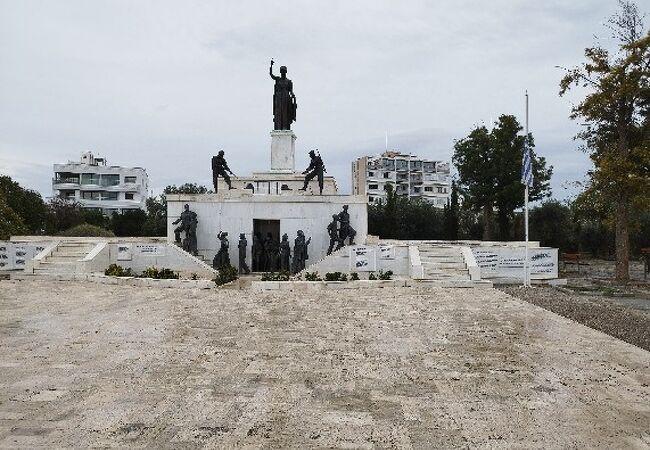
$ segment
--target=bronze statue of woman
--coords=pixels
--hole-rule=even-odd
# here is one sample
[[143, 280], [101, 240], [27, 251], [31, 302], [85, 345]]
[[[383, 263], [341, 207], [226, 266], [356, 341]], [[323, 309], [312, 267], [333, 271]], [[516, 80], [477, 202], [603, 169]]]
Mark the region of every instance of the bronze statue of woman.
[[286, 77], [287, 71], [286, 66], [280, 66], [280, 77], [273, 75], [273, 68], [274, 62], [272, 59], [269, 71], [271, 78], [275, 81], [273, 101], [274, 130], [290, 130], [291, 123], [296, 120], [296, 112], [297, 106], [295, 94], [294, 95], [292, 81]]

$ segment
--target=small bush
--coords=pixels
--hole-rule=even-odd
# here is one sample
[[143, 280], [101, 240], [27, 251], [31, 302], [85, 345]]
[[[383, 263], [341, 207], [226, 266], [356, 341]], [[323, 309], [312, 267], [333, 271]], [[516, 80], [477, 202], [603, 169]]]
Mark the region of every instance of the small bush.
[[115, 237], [114, 233], [98, 226], [85, 223], [83, 223], [67, 229], [57, 234], [58, 236], [71, 237]]
[[347, 274], [339, 272], [329, 272], [325, 274], [325, 280], [328, 281], [347, 281]]
[[139, 276], [143, 278], [164, 279], [179, 279], [179, 274], [170, 269], [163, 268], [159, 269], [155, 267], [149, 267]]
[[390, 270], [384, 272], [381, 270], [380, 270], [378, 275], [378, 279], [381, 280], [391, 280], [392, 278], [393, 272]]
[[305, 281], [321, 281], [323, 280], [319, 277], [318, 272], [305, 272]]
[[214, 281], [218, 287], [238, 279], [238, 269], [231, 265], [229, 265], [220, 269]]
[[261, 281], [289, 281], [290, 277], [290, 273], [287, 271], [281, 271], [277, 273], [272, 272], [268, 273], [264, 273], [261, 278]]
[[371, 280], [377, 280], [377, 278], [375, 274], [373, 273], [375, 272], [371, 272], [368, 279]]
[[123, 277], [128, 277], [133, 276], [133, 274], [131, 268], [127, 268], [125, 269], [121, 266], [116, 264], [112, 264], [105, 270], [104, 274], [108, 276]]
[[353, 271], [350, 275], [350, 280], [353, 281], [358, 281], [360, 279], [358, 273], [354, 272]]

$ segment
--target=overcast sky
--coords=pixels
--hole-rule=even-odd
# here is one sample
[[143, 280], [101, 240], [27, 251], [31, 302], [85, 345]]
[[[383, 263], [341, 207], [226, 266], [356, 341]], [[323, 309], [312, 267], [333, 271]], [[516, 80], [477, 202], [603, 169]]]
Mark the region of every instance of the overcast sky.
[[211, 186], [210, 157], [222, 148], [236, 175], [269, 169], [273, 82], [268, 75], [269, 58], [287, 67], [298, 100], [296, 158], [298, 171], [308, 165], [308, 149], [319, 148], [330, 174], [337, 178], [341, 193], [350, 193], [350, 162], [357, 157], [384, 151], [386, 131], [390, 148], [434, 159], [451, 160], [454, 139], [464, 138], [475, 124], [489, 124], [503, 113], [514, 114], [524, 123], [524, 91], [530, 94], [530, 128], [536, 140], [536, 151], [555, 167], [552, 183], [554, 197], [562, 199], [577, 192], [565, 184], [582, 179], [591, 164], [573, 139], [579, 125], [567, 118], [576, 95], [558, 98], [558, 83], [563, 73], [554, 66], [573, 66], [583, 61], [584, 48], [606, 33], [602, 23], [618, 9], [615, 0], [477, 1], [217, 1], [60, 1], [0, 0], [0, 173], [10, 175], [25, 186], [51, 196], [52, 164], [78, 159], [82, 151], [91, 150], [116, 165], [145, 167], [156, 195], [167, 185], [195, 182]]

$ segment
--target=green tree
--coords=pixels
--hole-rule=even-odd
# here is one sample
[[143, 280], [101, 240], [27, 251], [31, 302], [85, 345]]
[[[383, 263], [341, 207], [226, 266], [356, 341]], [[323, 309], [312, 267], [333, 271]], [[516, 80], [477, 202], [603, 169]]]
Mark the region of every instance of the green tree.
[[560, 83], [560, 96], [564, 95], [577, 85], [590, 90], [583, 100], [572, 108], [570, 118], [586, 122], [586, 128], [577, 136], [585, 142], [584, 150], [588, 152], [595, 168], [590, 174], [590, 184], [588, 188], [593, 198], [606, 205], [607, 215], [615, 230], [616, 279], [622, 281], [629, 280], [630, 232], [630, 219], [635, 211], [647, 206], [650, 199], [650, 31], [644, 31], [642, 17], [634, 3], [626, 1], [619, 1], [621, 10], [609, 20], [608, 25], [618, 45], [614, 53], [599, 45], [585, 49], [586, 62], [577, 67], [568, 70]]
[[401, 239], [406, 240], [411, 239], [415, 240], [422, 239], [440, 239], [444, 237], [443, 222], [443, 212], [427, 202], [398, 195], [393, 191], [392, 186], [387, 185], [387, 202], [370, 205], [368, 215], [368, 233], [386, 239]]
[[114, 234], [119, 237], [138, 237], [144, 235], [144, 226], [147, 219], [147, 214], [141, 209], [124, 210], [121, 214], [113, 213], [111, 220], [111, 227]]
[[160, 195], [161, 196], [147, 198], [146, 203], [147, 215], [146, 220], [143, 226], [143, 234], [146, 236], [165, 236], [167, 231], [167, 211], [166, 198], [164, 194]]
[[204, 186], [193, 183], [185, 183], [177, 187], [176, 185], [171, 185], [167, 186], [164, 190], [164, 194], [202, 194], [211, 193], [213, 192]]
[[577, 246], [575, 235], [575, 226], [572, 215], [571, 208], [555, 200], [549, 200], [531, 209], [529, 221], [530, 239], [540, 241], [541, 245], [558, 248], [562, 251], [577, 251]]
[[443, 214], [444, 228], [444, 235], [445, 239], [453, 240], [457, 240], [459, 235], [460, 219], [459, 215], [460, 211], [458, 189], [455, 180], [452, 181], [450, 200], [449, 204], [445, 205]]
[[[493, 216], [496, 208], [500, 239], [507, 240], [512, 236], [512, 224], [514, 217], [514, 211], [524, 205], [524, 186], [521, 182], [521, 167], [523, 150], [526, 137], [520, 134], [523, 129], [515, 117], [511, 115], [501, 115], [491, 131], [484, 126], [477, 127], [471, 131], [467, 137], [455, 142], [453, 160], [459, 174], [458, 185], [465, 206], [481, 212], [483, 216], [483, 240], [493, 240], [496, 236], [493, 227]], [[529, 200], [534, 201], [550, 196], [550, 180], [552, 173], [552, 166], [546, 167], [545, 158], [535, 156], [533, 136], [529, 133], [528, 140], [531, 151], [534, 180], [533, 186], [529, 190]]]
[[39, 234], [43, 232], [45, 227], [47, 215], [47, 208], [40, 194], [35, 191], [23, 188], [8, 176], [0, 176], [0, 193], [2, 193], [8, 206], [17, 214], [21, 217], [25, 227], [25, 232], [35, 234]]
[[48, 235], [55, 235], [59, 232], [66, 230], [74, 226], [82, 224], [84, 222], [83, 213], [80, 204], [78, 203], [59, 198], [52, 198], [47, 204], [46, 231]]
[[18, 235], [25, 234], [27, 229], [22, 219], [7, 203], [3, 192], [0, 191], [0, 240], [8, 240], [13, 235]]

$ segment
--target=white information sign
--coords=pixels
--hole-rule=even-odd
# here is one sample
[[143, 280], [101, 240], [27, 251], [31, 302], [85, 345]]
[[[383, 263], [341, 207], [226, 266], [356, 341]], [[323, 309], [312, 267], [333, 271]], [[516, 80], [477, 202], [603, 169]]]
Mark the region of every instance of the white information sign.
[[166, 246], [163, 244], [135, 244], [135, 250], [140, 254], [144, 256], [165, 256], [166, 252]]
[[350, 271], [357, 272], [371, 272], [376, 270], [376, 250], [366, 246], [351, 246], [349, 251], [350, 253]]
[[[473, 247], [472, 251], [479, 267], [483, 278], [523, 278], [525, 252], [525, 248], [521, 247]], [[552, 248], [533, 248], [528, 251], [530, 277], [533, 279], [550, 279], [558, 277], [558, 249]]]
[[120, 261], [131, 261], [132, 259], [132, 244], [119, 243], [118, 246], [117, 260]]

